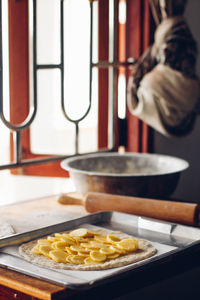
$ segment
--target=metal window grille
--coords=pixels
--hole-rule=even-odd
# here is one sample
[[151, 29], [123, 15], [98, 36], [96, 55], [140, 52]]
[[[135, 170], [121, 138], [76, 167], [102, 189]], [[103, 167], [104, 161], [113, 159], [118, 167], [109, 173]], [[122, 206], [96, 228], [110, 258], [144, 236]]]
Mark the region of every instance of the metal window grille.
[[111, 36], [109, 48], [109, 61], [100, 61], [96, 63], [93, 62], [93, 10], [94, 0], [89, 0], [90, 10], [90, 51], [89, 55], [90, 59], [89, 66], [89, 75], [90, 79], [89, 88], [89, 95], [88, 106], [86, 112], [82, 114], [82, 116], [76, 119], [70, 118], [65, 108], [64, 89], [64, 40], [65, 36], [64, 27], [64, 17], [63, 0], [59, 0], [60, 10], [60, 55], [61, 59], [59, 64], [38, 64], [37, 61], [37, 8], [37, 0], [32, 0], [33, 13], [32, 17], [33, 23], [33, 88], [34, 86], [33, 95], [33, 102], [30, 106], [28, 115], [22, 124], [15, 125], [6, 119], [4, 112], [3, 101], [3, 76], [2, 29], [2, 0], [0, 2], [0, 117], [5, 126], [11, 130], [14, 134], [15, 152], [15, 161], [11, 163], [0, 165], [0, 170], [9, 169], [31, 165], [40, 164], [51, 162], [59, 161], [69, 156], [70, 155], [62, 155], [45, 158], [24, 160], [22, 159], [21, 138], [21, 134], [24, 129], [30, 127], [35, 118], [37, 111], [37, 78], [38, 70], [45, 69], [56, 69], [60, 70], [61, 78], [61, 99], [60, 104], [65, 118], [75, 126], [75, 155], [79, 154], [79, 124], [88, 114], [91, 108], [92, 100], [92, 76], [94, 68], [109, 68], [109, 124], [108, 133], [109, 145], [107, 149], [101, 151], [112, 151], [115, 143], [114, 139], [115, 135], [115, 114], [116, 110], [115, 106], [116, 88], [116, 84], [114, 79], [118, 68], [122, 66], [127, 67], [133, 64], [135, 62], [119, 62], [118, 60], [116, 48], [116, 15], [118, 12], [118, 0], [109, 0], [109, 27], [112, 32], [108, 34]]

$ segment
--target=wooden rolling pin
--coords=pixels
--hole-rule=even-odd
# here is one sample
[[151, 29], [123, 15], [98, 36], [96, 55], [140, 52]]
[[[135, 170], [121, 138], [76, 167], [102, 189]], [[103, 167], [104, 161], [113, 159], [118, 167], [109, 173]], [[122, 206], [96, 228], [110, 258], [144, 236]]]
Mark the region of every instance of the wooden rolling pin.
[[101, 193], [93, 192], [89, 192], [85, 197], [81, 197], [78, 193], [70, 193], [61, 195], [58, 199], [58, 202], [64, 204], [72, 204], [83, 205], [87, 211], [91, 213], [99, 211], [116, 211], [123, 212], [131, 214], [153, 218], [184, 224], [196, 226], [199, 225], [199, 219], [200, 205], [194, 203], [190, 203], [151, 199], [117, 195]]

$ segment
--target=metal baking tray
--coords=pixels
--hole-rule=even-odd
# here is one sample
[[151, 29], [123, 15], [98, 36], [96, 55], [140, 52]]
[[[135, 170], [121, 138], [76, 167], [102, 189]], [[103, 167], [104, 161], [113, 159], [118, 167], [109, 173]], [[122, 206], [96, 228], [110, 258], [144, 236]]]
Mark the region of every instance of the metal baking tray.
[[[24, 274], [75, 289], [84, 289], [113, 280], [120, 276], [128, 275], [128, 273], [140, 270], [162, 262], [167, 258], [175, 256], [187, 251], [191, 251], [195, 248], [200, 247], [200, 229], [196, 228], [162, 221], [153, 219], [115, 212], [99, 212], [101, 213], [92, 214], [76, 219], [35, 230], [15, 235], [0, 239], [0, 266], [6, 268], [20, 272]], [[106, 270], [90, 271], [78, 271], [54, 269], [50, 269], [39, 266], [26, 261], [18, 255], [18, 246], [22, 243], [50, 234], [64, 231], [76, 228], [81, 226], [92, 228], [98, 227], [121, 231], [139, 238], [145, 239], [151, 242], [157, 249], [157, 254], [144, 260], [121, 267]]]

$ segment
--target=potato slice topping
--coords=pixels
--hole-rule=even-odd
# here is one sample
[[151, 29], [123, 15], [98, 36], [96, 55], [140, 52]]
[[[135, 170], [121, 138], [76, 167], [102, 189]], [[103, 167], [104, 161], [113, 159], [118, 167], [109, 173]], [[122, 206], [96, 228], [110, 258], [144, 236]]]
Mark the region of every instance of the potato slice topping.
[[94, 265], [99, 263], [101, 263], [93, 260], [89, 257], [85, 258], [84, 261], [85, 265]]
[[118, 253], [113, 253], [115, 254], [107, 255], [108, 260], [109, 259], [114, 259], [120, 256]]
[[125, 252], [127, 251], [117, 248], [117, 246], [111, 245], [110, 248], [114, 250], [114, 253], [123, 254], [127, 253]]
[[110, 255], [115, 253], [115, 250], [112, 248], [108, 246], [100, 249], [100, 253], [106, 255]]
[[117, 236], [110, 234], [104, 235], [94, 231], [89, 230], [85, 228], [79, 228], [66, 233], [56, 233], [45, 238], [39, 239], [32, 249], [32, 253], [36, 255], [43, 255], [48, 258], [58, 263], [62, 263], [78, 265], [81, 264], [89, 265], [100, 264], [117, 258], [124, 255], [130, 254], [138, 249], [138, 242], [136, 239], [132, 238], [121, 239]]
[[102, 262], [106, 260], [106, 255], [102, 254], [98, 251], [91, 251], [90, 253], [90, 257], [93, 261]]
[[107, 241], [110, 243], [114, 243], [120, 241], [120, 238], [117, 237], [113, 235], [108, 234], [110, 235], [107, 235]]
[[98, 242], [105, 243], [107, 243], [107, 236], [101, 235], [96, 235], [98, 236], [94, 236], [94, 240]]
[[92, 249], [99, 249], [107, 247], [108, 246], [102, 243], [100, 243], [93, 241], [95, 242], [90, 242], [88, 246], [87, 247], [87, 248]]
[[44, 245], [40, 245], [39, 248], [39, 252], [45, 256], [49, 257], [47, 256], [49, 256], [49, 252], [52, 250], [51, 246], [43, 244]]
[[72, 255], [69, 257], [69, 261], [73, 263], [74, 264], [84, 264], [84, 261], [85, 257], [82, 257], [78, 255]]
[[88, 230], [84, 228], [80, 228], [75, 230], [74, 230], [70, 232], [70, 236], [78, 237], [82, 237], [87, 236]]
[[59, 249], [61, 250], [65, 249], [65, 248], [68, 244], [66, 242], [62, 241], [57, 241], [53, 243], [52, 243], [51, 247], [54, 249], [58, 249], [57, 250]]
[[124, 239], [117, 243], [117, 247], [120, 249], [130, 252], [131, 251], [137, 250], [138, 246], [134, 239]]
[[76, 244], [76, 240], [71, 237], [68, 235], [62, 234], [64, 235], [58, 235], [58, 233], [56, 237], [57, 241], [63, 241], [67, 243], [68, 245], [72, 245]]
[[50, 258], [56, 262], [61, 263], [66, 263], [68, 262], [67, 257], [68, 259], [68, 256], [64, 251], [60, 250], [53, 250], [49, 252], [49, 254]]
[[78, 245], [73, 245], [69, 247], [71, 248], [70, 249], [76, 252], [83, 252], [88, 253], [88, 250], [84, 250], [86, 249]]
[[52, 242], [46, 239], [39, 239], [38, 242], [39, 245], [44, 245], [42, 244], [46, 245], [50, 245], [51, 243]]
[[59, 238], [57, 238], [53, 236], [48, 236], [47, 238], [48, 242], [52, 243], [53, 242], [59, 241]]
[[65, 249], [65, 253], [66, 252], [70, 255], [78, 254], [76, 253], [78, 252], [73, 250], [69, 247], [66, 247]]
[[39, 249], [38, 245], [37, 245], [33, 247], [31, 251], [32, 251], [33, 254], [37, 254], [38, 255], [42, 254]]

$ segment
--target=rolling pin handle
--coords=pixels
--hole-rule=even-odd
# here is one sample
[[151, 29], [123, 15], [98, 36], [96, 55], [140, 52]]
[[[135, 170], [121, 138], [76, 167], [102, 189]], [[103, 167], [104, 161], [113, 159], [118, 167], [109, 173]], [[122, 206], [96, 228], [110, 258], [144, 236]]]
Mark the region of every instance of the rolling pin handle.
[[84, 200], [83, 202], [82, 196], [77, 193], [68, 193], [66, 194], [62, 194], [58, 197], [57, 201], [61, 204], [74, 205], [84, 205]]

